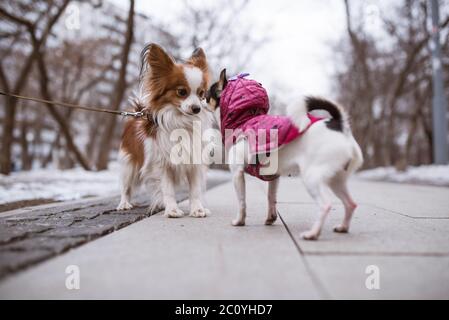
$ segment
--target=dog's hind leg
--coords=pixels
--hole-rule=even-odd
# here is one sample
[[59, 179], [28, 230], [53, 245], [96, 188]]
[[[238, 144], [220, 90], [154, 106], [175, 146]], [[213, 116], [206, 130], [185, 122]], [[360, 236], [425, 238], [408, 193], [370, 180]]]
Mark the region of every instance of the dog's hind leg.
[[342, 202], [344, 206], [345, 210], [345, 215], [341, 224], [334, 227], [334, 232], [342, 233], [346, 233], [349, 231], [350, 223], [352, 217], [357, 205], [352, 198], [349, 193], [347, 186], [347, 176], [343, 173], [339, 173], [331, 180], [329, 185], [331, 189], [335, 194]]
[[319, 206], [318, 219], [314, 223], [311, 229], [301, 234], [301, 237], [306, 240], [317, 240], [320, 234], [322, 228], [331, 208], [331, 202], [327, 198], [325, 194], [323, 189], [326, 183], [322, 176], [319, 173], [317, 169], [312, 172], [306, 172], [304, 179], [304, 183], [309, 193], [318, 205]]
[[130, 201], [131, 200], [132, 192], [133, 188], [136, 183], [137, 175], [137, 169], [130, 160], [127, 155], [121, 154], [119, 159], [120, 163], [120, 175], [121, 199], [119, 205], [117, 206], [117, 210], [128, 210], [134, 207], [133, 206]]
[[279, 182], [279, 178], [277, 178], [268, 182], [268, 211], [267, 218], [265, 222], [266, 225], [271, 225], [276, 221], [277, 217], [277, 209], [276, 205], [277, 197], [277, 193]]

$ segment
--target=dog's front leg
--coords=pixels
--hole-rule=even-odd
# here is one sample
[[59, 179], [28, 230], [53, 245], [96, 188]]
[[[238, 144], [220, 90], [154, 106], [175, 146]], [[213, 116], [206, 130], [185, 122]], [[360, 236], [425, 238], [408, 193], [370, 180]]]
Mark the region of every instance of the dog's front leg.
[[210, 212], [208, 209], [204, 208], [201, 202], [201, 197], [203, 181], [203, 168], [198, 165], [194, 165], [188, 173], [188, 179], [190, 192], [189, 196], [190, 200], [190, 216], [195, 217], [206, 217]]
[[248, 144], [245, 138], [236, 143], [237, 144], [230, 148], [229, 153], [229, 164], [233, 177], [234, 188], [238, 199], [239, 205], [239, 211], [237, 217], [232, 221], [232, 225], [237, 226], [244, 226], [246, 217], [246, 189], [245, 184], [244, 169], [248, 161]]
[[171, 218], [178, 218], [183, 216], [184, 212], [178, 208], [175, 196], [174, 179], [174, 175], [172, 170], [168, 169], [162, 172], [161, 181], [161, 189], [164, 203], [165, 207], [165, 211], [164, 216]]
[[271, 225], [276, 221], [277, 217], [277, 209], [276, 205], [277, 197], [277, 193], [279, 182], [279, 178], [277, 178], [269, 182], [268, 189], [268, 211], [267, 218], [265, 222], [266, 225]]
[[239, 206], [239, 211], [237, 217], [232, 222], [232, 226], [244, 226], [246, 217], [246, 192], [244, 172], [243, 166], [236, 166], [238, 167], [233, 169], [233, 179], [235, 191], [238, 198]]

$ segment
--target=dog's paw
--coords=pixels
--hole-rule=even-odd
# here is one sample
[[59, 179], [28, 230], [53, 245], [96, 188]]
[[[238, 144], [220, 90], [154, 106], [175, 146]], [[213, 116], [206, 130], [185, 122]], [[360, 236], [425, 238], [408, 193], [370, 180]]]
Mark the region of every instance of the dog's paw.
[[205, 208], [199, 208], [191, 210], [190, 215], [191, 217], [202, 218], [206, 217], [206, 216], [210, 215], [210, 210], [209, 210]]
[[301, 238], [305, 240], [318, 240], [319, 235], [320, 234], [312, 230], [310, 230], [305, 232], [304, 232], [300, 234]]
[[277, 219], [277, 215], [272, 215], [265, 220], [265, 225], [272, 225]]
[[333, 230], [334, 232], [339, 233], [348, 233], [349, 229], [347, 226], [342, 225], [338, 225], [333, 228]]
[[236, 219], [235, 220], [231, 220], [233, 221], [231, 222], [233, 226], [243, 226], [245, 225], [245, 221], [244, 220]]
[[129, 210], [133, 208], [133, 205], [127, 201], [121, 201], [117, 207], [116, 210], [119, 211], [125, 210]]
[[166, 208], [165, 211], [164, 216], [170, 218], [180, 218], [184, 216], [184, 212], [178, 208]]

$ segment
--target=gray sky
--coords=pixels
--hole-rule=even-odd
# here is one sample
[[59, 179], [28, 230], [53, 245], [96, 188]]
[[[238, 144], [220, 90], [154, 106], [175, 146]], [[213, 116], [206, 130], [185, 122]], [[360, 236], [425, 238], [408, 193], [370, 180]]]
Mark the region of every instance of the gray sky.
[[[263, 83], [268, 90], [275, 90], [288, 95], [292, 93], [334, 95], [331, 91], [331, 84], [330, 77], [332, 73], [334, 62], [329, 44], [340, 38], [345, 28], [343, 1], [339, 0], [321, 0], [317, 1], [303, 0], [252, 0], [244, 14], [243, 18], [252, 23], [255, 29], [262, 32], [268, 28], [271, 41], [255, 52], [248, 70], [252, 77]], [[183, 4], [183, 0], [137, 0], [136, 5], [138, 11], [144, 12], [155, 17], [162, 22], [172, 23]], [[125, 9], [129, 5], [127, 0], [111, 0]]]
[[290, 1], [286, 0], [256, 0], [251, 3], [248, 13], [249, 19], [254, 20], [256, 25], [264, 26], [267, 22], [270, 26], [272, 40], [263, 48], [255, 54], [251, 72], [270, 88], [283, 91], [297, 91], [304, 94], [330, 94], [330, 77], [334, 63], [329, 43], [339, 39], [344, 31], [344, 14], [342, 1], [332, 0], [309, 1], [303, 0]]

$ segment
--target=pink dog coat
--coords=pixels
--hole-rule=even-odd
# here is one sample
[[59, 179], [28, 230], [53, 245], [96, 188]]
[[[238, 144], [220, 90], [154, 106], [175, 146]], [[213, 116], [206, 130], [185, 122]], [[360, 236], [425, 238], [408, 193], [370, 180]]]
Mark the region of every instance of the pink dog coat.
[[230, 79], [220, 98], [221, 130], [224, 145], [227, 150], [241, 138], [246, 137], [249, 143], [250, 153], [255, 156], [255, 163], [249, 164], [244, 171], [265, 181], [273, 180], [278, 177], [274, 175], [269, 176], [260, 174], [260, 169], [262, 166], [257, 155], [265, 154], [267, 156], [273, 151], [289, 143], [304, 133], [312, 124], [320, 119], [308, 114], [308, 116], [311, 121], [308, 127], [300, 132], [288, 116], [282, 116], [268, 115], [269, 105], [269, 101], [267, 93], [260, 83], [253, 80], [245, 79], [248, 74], [242, 74], [238, 76]]

